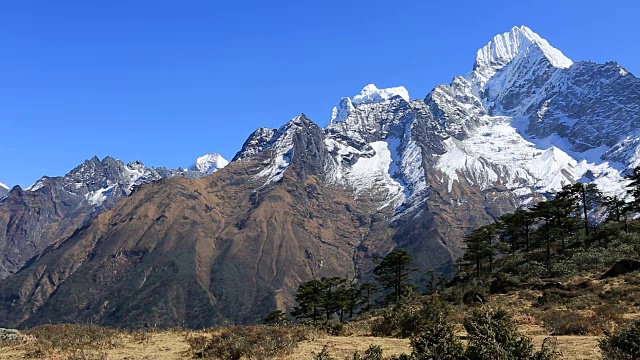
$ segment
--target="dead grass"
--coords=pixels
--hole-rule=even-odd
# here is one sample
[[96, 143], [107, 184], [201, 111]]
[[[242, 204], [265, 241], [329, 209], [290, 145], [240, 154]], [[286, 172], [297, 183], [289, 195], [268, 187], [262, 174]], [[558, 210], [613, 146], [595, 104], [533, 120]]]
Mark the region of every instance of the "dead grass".
[[[169, 330], [147, 332], [141, 340], [141, 335], [122, 332], [121, 338], [121, 346], [99, 350], [86, 349], [74, 352], [65, 352], [57, 351], [40, 358], [55, 360], [105, 359], [112, 360], [143, 360], [162, 359], [173, 360], [188, 358], [190, 347], [186, 338], [198, 336], [210, 337], [216, 332], [207, 331]], [[313, 353], [319, 353], [325, 345], [330, 353], [335, 359], [342, 359], [346, 356], [350, 356], [356, 351], [362, 353], [372, 344], [381, 346], [386, 356], [397, 355], [411, 352], [409, 339], [381, 338], [361, 335], [351, 336], [319, 336], [300, 342], [290, 355], [278, 358], [282, 360], [313, 360]], [[558, 348], [562, 353], [562, 359], [578, 360], [599, 358], [598, 336], [557, 336]], [[0, 349], [0, 360], [24, 359], [27, 352], [24, 341], [12, 346], [5, 347]], [[543, 340], [549, 336], [542, 326], [536, 325], [521, 325], [520, 330], [532, 338], [537, 347], [541, 346]]]
[[[81, 359], [124, 359], [128, 360], [159, 359], [185, 359], [192, 355], [189, 339], [201, 338], [207, 340], [219, 335], [224, 329], [212, 329], [200, 331], [182, 330], [121, 331], [114, 333], [109, 330], [97, 330], [84, 337], [72, 332], [59, 332], [54, 336], [39, 333], [35, 329], [22, 335], [18, 343], [4, 343], [0, 349], [0, 360], [27, 358], [36, 344], [49, 341], [56, 350], [43, 354], [43, 358], [60, 360]], [[544, 316], [556, 311], [563, 311], [573, 314], [578, 313], [595, 316], [608, 323], [627, 322], [640, 316], [633, 305], [637, 298], [632, 292], [640, 292], [630, 277], [603, 281], [581, 277], [562, 280], [566, 291], [576, 295], [568, 299], [569, 304], [552, 304], [548, 309], [536, 306], [537, 299], [544, 294], [545, 290], [524, 289], [512, 294], [491, 296], [490, 302], [511, 312], [520, 331], [530, 337], [538, 349], [544, 340], [549, 337], [551, 331], [545, 328]], [[344, 336], [330, 336], [320, 333], [316, 333], [292, 346], [288, 355], [280, 355], [274, 359], [287, 360], [310, 360], [325, 347], [334, 359], [343, 359], [357, 351], [362, 354], [371, 344], [381, 346], [386, 357], [411, 352], [409, 339], [371, 337], [371, 324], [377, 317], [369, 317], [345, 325]], [[555, 337], [562, 359], [577, 360], [601, 358], [598, 343], [600, 336], [594, 333], [583, 335], [564, 335]], [[455, 308], [451, 318], [457, 323], [457, 334], [464, 338], [464, 331], [458, 320], [463, 318], [472, 308], [462, 305]], [[583, 299], [587, 309], [578, 309], [570, 303]], [[80, 346], [77, 351], [64, 350], [72, 344]], [[87, 338], [97, 343], [97, 348], [87, 343]], [[596, 303], [588, 303], [595, 297], [601, 300]], [[72, 339], [63, 339], [68, 335]]]
[[363, 354], [371, 344], [381, 346], [385, 356], [398, 355], [402, 353], [411, 353], [410, 343], [408, 339], [383, 338], [367, 336], [340, 337], [334, 336], [328, 336], [313, 340], [302, 342], [292, 354], [284, 358], [287, 360], [312, 360], [314, 353], [319, 353], [325, 345], [329, 353], [334, 359], [343, 359], [348, 356], [351, 357], [356, 350]]

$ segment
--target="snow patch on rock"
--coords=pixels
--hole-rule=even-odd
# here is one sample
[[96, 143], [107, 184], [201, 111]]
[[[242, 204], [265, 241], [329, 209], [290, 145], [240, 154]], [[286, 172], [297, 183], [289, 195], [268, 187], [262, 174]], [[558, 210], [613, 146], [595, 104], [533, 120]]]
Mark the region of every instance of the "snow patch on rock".
[[550, 145], [546, 148], [541, 148], [541, 144], [536, 144], [523, 138], [512, 124], [512, 117], [487, 117], [487, 124], [477, 128], [474, 134], [461, 141], [450, 138], [445, 141], [447, 152], [439, 157], [436, 167], [446, 175], [450, 192], [454, 181], [460, 181], [459, 176], [462, 176], [473, 185], [478, 185], [483, 190], [499, 184], [523, 194], [529, 192], [521, 188], [525, 186], [538, 193], [550, 193], [560, 190], [562, 186], [573, 183], [587, 176], [597, 184], [605, 194], [624, 194], [624, 182], [619, 171], [607, 162], [590, 162], [587, 156], [581, 156], [579, 161], [554, 145]]
[[30, 186], [26, 188], [26, 191], [30, 191], [34, 192], [38, 190], [44, 186], [45, 185], [43, 179], [40, 179]]
[[406, 88], [402, 86], [395, 87], [383, 89], [378, 89], [374, 84], [366, 85], [358, 95], [354, 96], [352, 103], [356, 107], [361, 104], [375, 103], [389, 100], [395, 96], [399, 96], [408, 102], [410, 101], [409, 94]]

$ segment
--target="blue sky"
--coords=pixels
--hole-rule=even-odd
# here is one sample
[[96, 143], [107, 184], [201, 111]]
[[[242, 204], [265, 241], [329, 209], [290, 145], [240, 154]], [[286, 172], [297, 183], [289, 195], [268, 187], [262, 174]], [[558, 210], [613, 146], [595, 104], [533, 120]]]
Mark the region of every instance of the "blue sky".
[[302, 111], [323, 127], [341, 96], [354, 96], [369, 82], [381, 87], [405, 85], [412, 98], [423, 98], [436, 84], [449, 82], [454, 76], [471, 71], [476, 51], [496, 35], [516, 25], [527, 25], [573, 60], [617, 61], [633, 73], [640, 74], [640, 22], [637, 18], [640, 8], [636, 1], [363, 1], [160, 1], [6, 1], [0, 9], [0, 182], [26, 187], [43, 175], [62, 175], [92, 155], [117, 157], [125, 161], [142, 160], [146, 165], [174, 167], [187, 166], [199, 155], [217, 151], [230, 160], [251, 132], [260, 126], [277, 127]]

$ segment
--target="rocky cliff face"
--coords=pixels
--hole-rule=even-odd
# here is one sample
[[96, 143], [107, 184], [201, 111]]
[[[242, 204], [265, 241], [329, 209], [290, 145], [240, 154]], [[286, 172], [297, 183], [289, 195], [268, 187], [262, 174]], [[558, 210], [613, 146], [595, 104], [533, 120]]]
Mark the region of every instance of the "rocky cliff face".
[[[5, 242], [29, 243], [33, 229], [65, 240], [40, 250], [24, 269], [0, 283], [0, 322], [23, 326], [52, 321], [80, 321], [89, 318], [98, 323], [123, 326], [144, 324], [205, 326], [226, 321], [251, 323], [275, 308], [291, 308], [294, 288], [313, 277], [350, 274], [364, 280], [370, 275], [373, 256], [381, 256], [398, 246], [411, 250], [420, 268], [451, 274], [455, 258], [461, 253], [461, 238], [471, 229], [519, 207], [524, 207], [574, 181], [591, 179], [608, 194], [623, 194], [622, 172], [640, 162], [640, 135], [635, 124], [640, 118], [639, 80], [616, 64], [574, 63], [525, 26], [497, 36], [478, 52], [472, 72], [456, 77], [449, 85], [438, 85], [422, 100], [411, 100], [405, 88], [380, 89], [370, 84], [354, 97], [340, 99], [326, 128], [321, 128], [302, 114], [276, 129], [259, 128], [250, 136], [229, 166], [203, 179], [188, 179], [159, 174], [164, 179], [140, 186], [127, 198], [128, 185], [112, 186], [107, 179], [94, 187], [82, 184], [73, 200], [62, 200], [59, 189], [70, 189], [94, 176], [11, 192], [0, 205], [20, 209], [0, 217], [12, 231]], [[79, 201], [101, 200], [111, 211], [92, 209], [70, 216]], [[57, 223], [63, 218], [77, 221], [62, 228], [80, 230], [61, 234]], [[88, 164], [91, 173], [122, 174]], [[110, 203], [107, 194], [122, 194], [123, 201]], [[209, 167], [209, 158], [198, 161], [194, 168]], [[40, 191], [50, 194], [43, 198], [33, 195]]]

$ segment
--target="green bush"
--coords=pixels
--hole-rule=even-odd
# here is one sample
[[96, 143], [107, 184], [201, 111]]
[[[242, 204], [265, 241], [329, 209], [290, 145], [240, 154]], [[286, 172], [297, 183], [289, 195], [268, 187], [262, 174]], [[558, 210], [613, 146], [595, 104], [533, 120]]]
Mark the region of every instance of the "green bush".
[[447, 305], [437, 297], [433, 296], [428, 298], [423, 304], [417, 305], [405, 305], [393, 306], [387, 309], [382, 313], [382, 317], [373, 322], [371, 330], [374, 336], [387, 336], [392, 337], [407, 338], [417, 334], [422, 331], [424, 326], [430, 324], [438, 318], [442, 312], [448, 312]]
[[406, 338], [412, 335], [417, 329], [420, 320], [418, 314], [419, 308], [415, 306], [401, 305], [394, 305], [382, 311], [381, 317], [377, 319], [372, 323], [371, 328], [372, 335], [376, 336], [395, 337]]
[[368, 349], [365, 352], [365, 353], [364, 357], [360, 356], [360, 354], [356, 351], [353, 355], [352, 360], [383, 360], [383, 351], [381, 347], [376, 345], [370, 345]]
[[406, 332], [410, 329], [414, 334], [411, 338], [412, 354], [399, 356], [391, 359], [403, 360], [442, 359], [461, 359], [464, 352], [462, 344], [455, 334], [453, 324], [450, 318], [450, 313], [447, 306], [437, 298], [431, 297], [415, 315], [416, 323], [410, 327], [405, 328]]
[[631, 326], [617, 330], [612, 334], [606, 334], [599, 344], [604, 360], [619, 360], [640, 359], [640, 320], [636, 320]]
[[466, 318], [464, 322], [464, 326], [468, 334], [469, 340], [465, 354], [467, 359], [474, 360], [480, 360], [545, 359], [553, 359], [557, 357], [555, 350], [547, 344], [538, 352], [534, 351], [534, 347], [530, 338], [521, 334], [517, 331], [517, 327], [510, 316], [506, 311], [499, 309], [495, 310], [487, 308], [483, 308], [474, 311], [471, 316]]
[[429, 321], [422, 325], [418, 334], [411, 338], [412, 353], [411, 358], [416, 360], [423, 359], [435, 359], [452, 360], [461, 358], [464, 352], [462, 344], [455, 334], [453, 324], [448, 320], [446, 312], [435, 313]]

